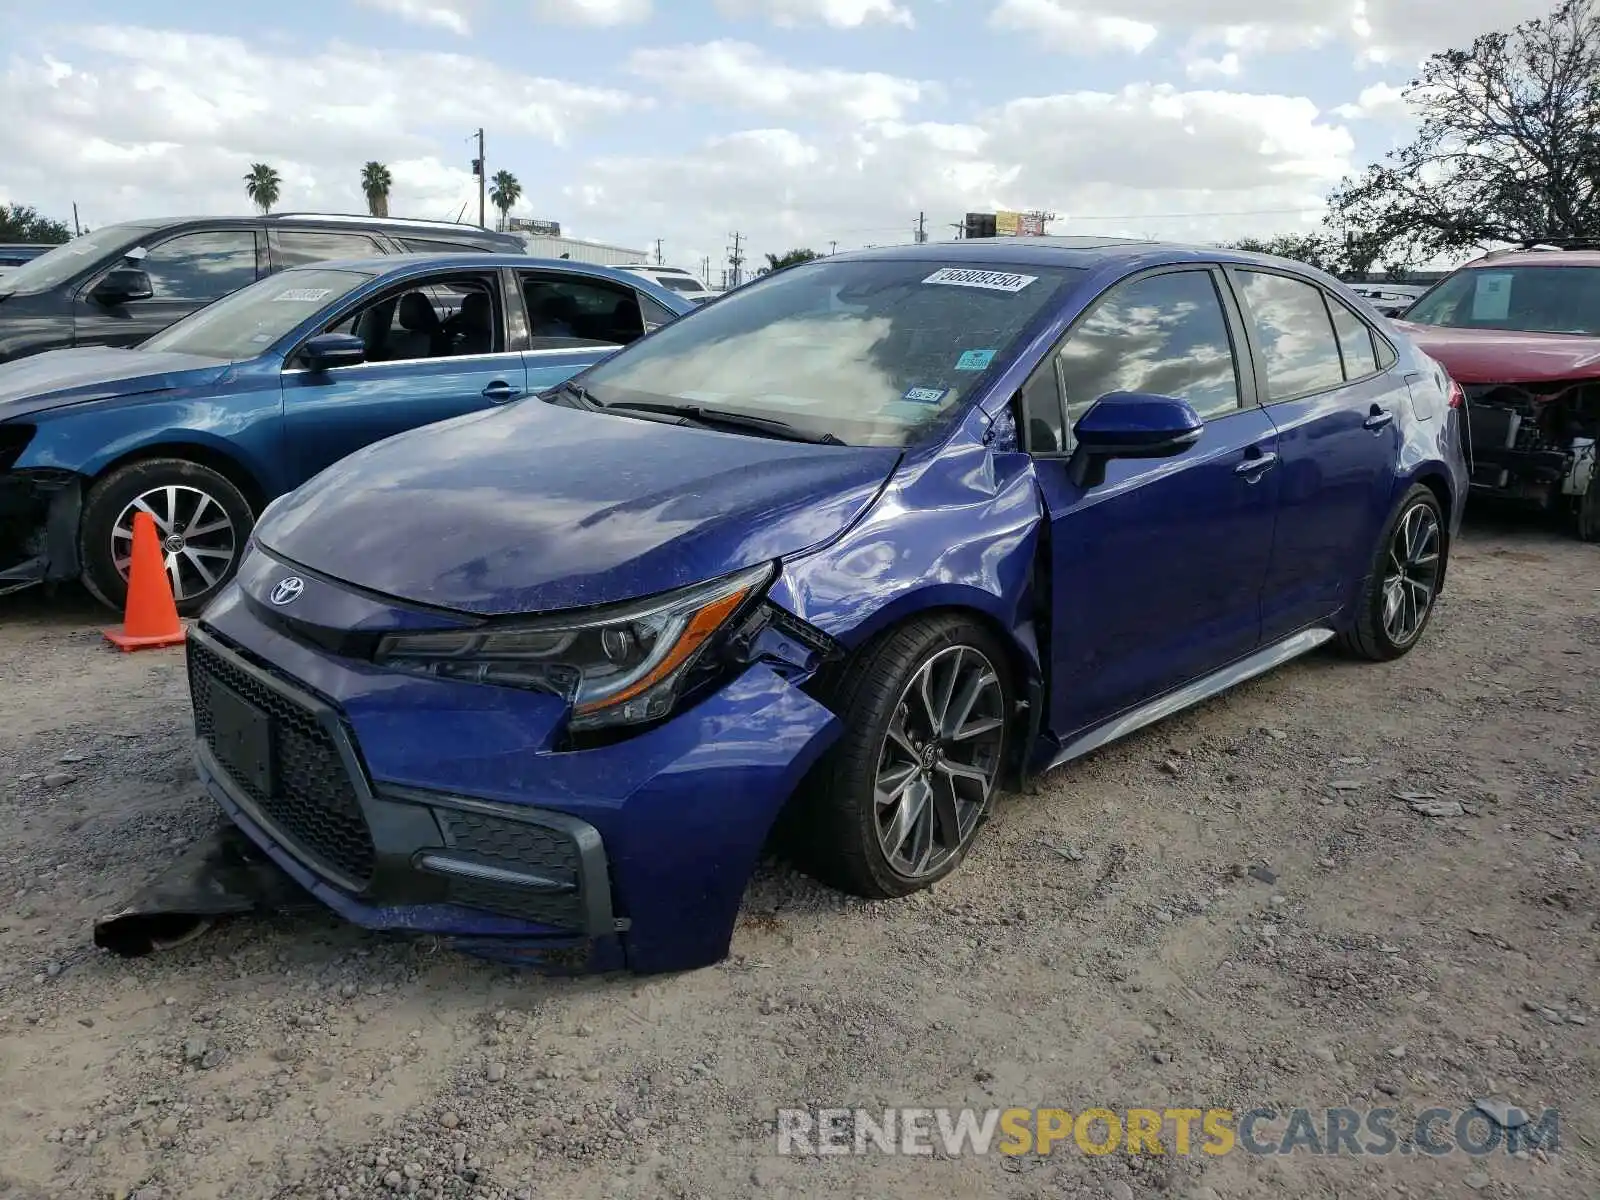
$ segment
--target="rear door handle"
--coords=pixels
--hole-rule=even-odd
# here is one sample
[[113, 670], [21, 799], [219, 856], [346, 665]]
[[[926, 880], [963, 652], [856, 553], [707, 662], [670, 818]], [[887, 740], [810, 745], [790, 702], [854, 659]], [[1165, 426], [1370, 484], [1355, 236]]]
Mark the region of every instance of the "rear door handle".
[[1363, 421], [1363, 428], [1372, 431], [1378, 431], [1389, 425], [1393, 420], [1393, 414], [1380, 409], [1374, 404], [1369, 416]]
[[481, 393], [484, 397], [496, 403], [503, 403], [516, 397], [519, 392], [506, 381], [496, 380], [487, 385]]
[[1279, 457], [1277, 453], [1269, 451], [1250, 456], [1235, 467], [1235, 474], [1249, 478], [1252, 482], [1277, 465]]

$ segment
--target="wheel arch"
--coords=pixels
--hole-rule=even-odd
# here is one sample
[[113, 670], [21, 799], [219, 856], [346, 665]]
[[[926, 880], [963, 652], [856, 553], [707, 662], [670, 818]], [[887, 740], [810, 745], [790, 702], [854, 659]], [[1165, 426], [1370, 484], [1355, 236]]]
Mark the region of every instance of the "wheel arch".
[[1433, 493], [1440, 507], [1442, 520], [1440, 524], [1441, 542], [1440, 573], [1435, 589], [1435, 595], [1442, 592], [1447, 580], [1452, 544], [1452, 537], [1450, 528], [1454, 497], [1448, 476], [1442, 467], [1427, 466], [1416, 473], [1404, 490], [1409, 490], [1410, 486], [1419, 485], [1426, 487]]
[[119, 469], [142, 462], [161, 459], [181, 459], [212, 470], [229, 480], [244, 496], [254, 516], [259, 516], [271, 496], [256, 474], [240, 458], [217, 445], [209, 442], [171, 440], [145, 443], [103, 463], [93, 474], [89, 483], [97, 483]]

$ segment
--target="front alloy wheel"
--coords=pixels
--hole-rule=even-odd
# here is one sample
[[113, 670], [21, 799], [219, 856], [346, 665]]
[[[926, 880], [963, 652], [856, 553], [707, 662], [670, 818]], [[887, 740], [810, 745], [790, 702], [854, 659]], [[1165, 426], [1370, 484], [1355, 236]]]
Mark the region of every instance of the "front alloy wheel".
[[787, 840], [806, 870], [839, 889], [868, 898], [892, 898], [919, 891], [956, 869], [973, 844], [992, 803], [1005, 762], [1013, 688], [1006, 649], [986, 627], [964, 616], [921, 617], [886, 633], [857, 653], [824, 688], [828, 704], [839, 716], [844, 733], [814, 769], [786, 817]]
[[237, 555], [239, 538], [231, 517], [216, 498], [196, 487], [167, 484], [135, 497], [120, 513], [111, 529], [111, 555], [120, 576], [126, 582], [131, 564], [134, 515], [142, 511], [151, 516], [161, 539], [165, 567], [175, 599], [179, 604], [215, 589], [231, 568]]

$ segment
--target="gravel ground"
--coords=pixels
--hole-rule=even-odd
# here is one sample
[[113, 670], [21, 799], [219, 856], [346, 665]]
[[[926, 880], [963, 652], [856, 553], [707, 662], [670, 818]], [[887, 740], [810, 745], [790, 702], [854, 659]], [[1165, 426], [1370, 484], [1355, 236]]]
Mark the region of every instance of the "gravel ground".
[[[1600, 1187], [1600, 992], [1596, 985], [1600, 844], [1600, 551], [1530, 525], [1475, 523], [1459, 550], [1449, 590], [1421, 648], [1382, 668], [1312, 657], [1045, 778], [1026, 796], [1006, 796], [966, 867], [931, 893], [900, 904], [849, 901], [775, 865], [757, 877], [726, 964], [677, 977], [552, 981], [468, 960], [426, 943], [372, 937], [319, 914], [231, 923], [164, 955], [124, 962], [94, 950], [89, 927], [215, 821], [193, 778], [181, 653], [115, 654], [98, 639], [99, 612], [75, 596], [0, 599], [0, 1196], [97, 1197], [549, 1196], [554, 1197], [1112, 1197], [1592, 1196]], [[1514, 1157], [1121, 1156], [791, 1158], [776, 1155], [774, 1109], [791, 1105], [1328, 1106], [1461, 1107], [1489, 1094], [1562, 1111], [1560, 1152]], [[1460, 803], [1460, 815], [1424, 816], [1396, 792]]]

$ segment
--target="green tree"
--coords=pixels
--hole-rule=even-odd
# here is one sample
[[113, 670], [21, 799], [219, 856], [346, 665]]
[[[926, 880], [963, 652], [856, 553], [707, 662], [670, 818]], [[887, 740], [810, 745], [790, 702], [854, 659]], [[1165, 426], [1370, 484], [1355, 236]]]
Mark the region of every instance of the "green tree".
[[265, 163], [255, 163], [244, 177], [247, 195], [263, 214], [268, 214], [279, 199], [281, 188], [281, 178], [276, 169]]
[[42, 216], [34, 207], [17, 204], [0, 204], [0, 242], [25, 242], [59, 244], [69, 240], [71, 232], [66, 223]]
[[388, 202], [393, 180], [391, 173], [385, 164], [377, 161], [369, 161], [364, 166], [361, 173], [361, 186], [367, 202], [370, 215], [377, 217], [385, 217], [389, 215]]
[[1329, 198], [1328, 228], [1336, 235], [1348, 235], [1372, 253], [1368, 261], [1404, 265], [1495, 243], [1600, 237], [1600, 13], [1594, 0], [1563, 0], [1548, 16], [1476, 38], [1470, 47], [1431, 54], [1403, 95], [1419, 122], [1416, 138], [1355, 178], [1346, 178]]
[[522, 187], [512, 172], [503, 169], [496, 172], [492, 178], [489, 194], [490, 201], [501, 214], [501, 225], [504, 226], [511, 210], [522, 197]]
[[789, 267], [817, 259], [822, 256], [810, 249], [798, 248], [777, 256], [768, 252], [765, 256], [769, 265], [759, 273], [766, 274], [782, 270]]

